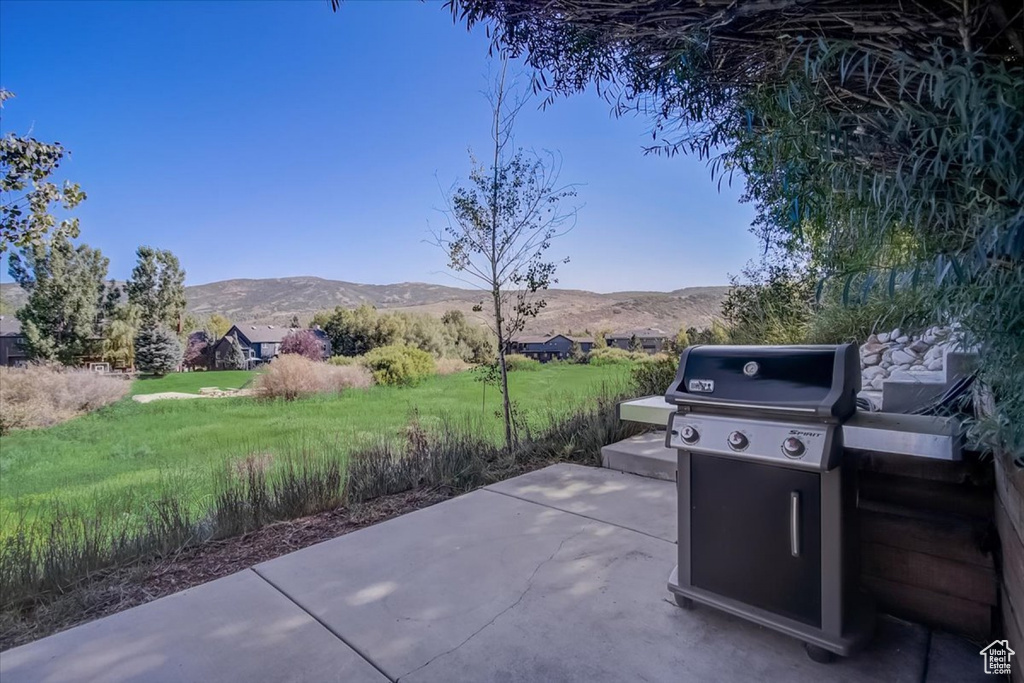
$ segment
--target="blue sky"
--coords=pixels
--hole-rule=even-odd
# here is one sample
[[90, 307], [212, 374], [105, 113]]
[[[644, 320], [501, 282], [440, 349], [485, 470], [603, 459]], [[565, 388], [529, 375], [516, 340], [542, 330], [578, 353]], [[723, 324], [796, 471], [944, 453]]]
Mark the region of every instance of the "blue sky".
[[[76, 213], [82, 220], [82, 239], [111, 257], [111, 275], [123, 279], [132, 269], [135, 248], [143, 243], [175, 251], [186, 269], [189, 285], [231, 278], [306, 275], [368, 283], [421, 281], [451, 284], [442, 252], [425, 242], [431, 226], [441, 225], [442, 189], [469, 174], [468, 148], [485, 150], [490, 110], [482, 94], [488, 73], [487, 40], [481, 29], [468, 34], [438, 3], [352, 1], [333, 14], [327, 2], [34, 2], [1, 0], [0, 5], [0, 85], [18, 95], [3, 109], [2, 131], [31, 132], [37, 139], [63, 142], [73, 153], [61, 172], [82, 185], [89, 197]], [[580, 209], [576, 230], [554, 244], [550, 253], [572, 258], [559, 272], [560, 286], [605, 291], [722, 284], [759, 252], [756, 239], [748, 233], [753, 208], [738, 202], [742, 187], [716, 189], [705, 163], [695, 158], [645, 158], [640, 148], [649, 140], [644, 119], [617, 119], [595, 94], [563, 99], [542, 112], [534, 101], [521, 113], [516, 138], [523, 147], [558, 150], [563, 158], [562, 180], [577, 183]]]

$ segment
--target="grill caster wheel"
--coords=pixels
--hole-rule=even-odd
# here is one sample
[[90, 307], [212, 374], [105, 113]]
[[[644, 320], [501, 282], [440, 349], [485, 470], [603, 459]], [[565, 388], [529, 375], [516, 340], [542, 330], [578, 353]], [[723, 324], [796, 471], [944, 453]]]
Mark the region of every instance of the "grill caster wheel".
[[681, 595], [675, 594], [674, 597], [676, 604], [681, 608], [686, 610], [690, 610], [694, 609], [694, 604], [692, 599]]
[[813, 661], [820, 664], [828, 664], [833, 662], [836, 660], [836, 656], [833, 652], [809, 643], [805, 643], [804, 646], [805, 651], [808, 657]]

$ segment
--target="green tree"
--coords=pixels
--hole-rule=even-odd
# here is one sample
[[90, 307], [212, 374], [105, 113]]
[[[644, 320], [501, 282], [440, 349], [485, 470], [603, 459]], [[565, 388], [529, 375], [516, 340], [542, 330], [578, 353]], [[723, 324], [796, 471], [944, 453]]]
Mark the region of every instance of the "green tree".
[[671, 342], [669, 350], [676, 354], [681, 354], [691, 343], [689, 336], [685, 328], [681, 328]]
[[764, 258], [759, 264], [750, 264], [743, 269], [741, 277], [733, 277], [730, 289], [722, 305], [722, 314], [729, 326], [728, 335], [731, 341], [738, 344], [798, 344], [805, 340], [813, 312], [815, 290], [817, 279], [812, 271], [782, 254]]
[[225, 361], [228, 369], [243, 370], [248, 369], [248, 361], [236, 335], [232, 335], [228, 338], [230, 346], [229, 353]]
[[[79, 235], [79, 222], [77, 218], [68, 218], [58, 222], [51, 212], [58, 205], [65, 210], [71, 210], [87, 197], [78, 185], [67, 181], [61, 187], [50, 180], [68, 151], [58, 143], [44, 143], [30, 137], [23, 137], [10, 133], [0, 139], [0, 255], [10, 248], [29, 248], [41, 244], [48, 235], [72, 239]], [[0, 89], [0, 106], [14, 95], [10, 92]]]
[[135, 341], [136, 329], [128, 320], [114, 318], [106, 328], [102, 342], [102, 358], [113, 367], [131, 369], [135, 364]]
[[517, 439], [505, 359], [510, 338], [522, 330], [528, 318], [535, 317], [546, 304], [537, 294], [555, 282], [556, 262], [546, 260], [546, 252], [553, 240], [572, 228], [576, 211], [566, 213], [560, 210], [561, 201], [575, 195], [573, 187], [559, 185], [560, 162], [555, 154], [543, 159], [514, 148], [513, 133], [516, 116], [524, 104], [507, 80], [507, 60], [503, 59], [490, 99], [492, 113], [490, 159], [482, 164], [471, 156], [472, 169], [467, 184], [455, 187], [446, 197], [448, 225], [434, 233], [434, 242], [447, 254], [450, 269], [485, 292], [485, 299], [477, 305], [476, 310], [488, 310], [491, 331], [496, 339], [498, 374], [500, 384], [506, 448], [511, 451]]
[[209, 316], [207, 323], [207, 330], [214, 344], [226, 334], [232, 326], [230, 321], [225, 316], [215, 313]]
[[594, 336], [594, 349], [601, 349], [607, 347], [607, 338], [612, 332], [612, 330], [605, 328], [597, 330]]
[[371, 306], [364, 304], [356, 309], [337, 307], [333, 313], [313, 318], [315, 323], [320, 325], [331, 341], [333, 352], [338, 355], [349, 356], [362, 355], [376, 346], [377, 330], [377, 311]]
[[104, 283], [109, 261], [100, 252], [85, 245], [74, 246], [65, 234], [57, 233], [48, 244], [35, 243], [10, 256], [9, 271], [14, 280], [28, 293], [28, 302], [17, 312], [25, 338], [26, 350], [31, 358], [44, 361], [55, 361], [69, 365], [95, 350], [97, 326], [105, 295]]
[[138, 260], [125, 287], [129, 302], [139, 308], [143, 326], [152, 327], [163, 325], [171, 329], [178, 330], [181, 324], [186, 304], [184, 290], [184, 273], [177, 258], [169, 251], [141, 245], [136, 252]]
[[571, 346], [570, 345], [569, 358], [576, 363], [582, 363], [585, 361], [586, 357], [579, 342], [577, 340], [573, 340]]
[[176, 334], [166, 327], [160, 326], [148, 326], [140, 329], [135, 338], [135, 363], [140, 372], [161, 376], [174, 371], [180, 366], [183, 356], [182, 346]]

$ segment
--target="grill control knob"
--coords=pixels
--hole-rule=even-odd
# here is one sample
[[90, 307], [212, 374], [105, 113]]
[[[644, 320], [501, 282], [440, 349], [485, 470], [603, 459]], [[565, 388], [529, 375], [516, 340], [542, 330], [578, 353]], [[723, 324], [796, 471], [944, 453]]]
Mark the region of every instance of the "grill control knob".
[[742, 433], [738, 431], [734, 431], [728, 436], [727, 443], [732, 450], [739, 451], [744, 450], [749, 444], [748, 438]]
[[805, 452], [806, 448], [803, 442], [799, 439], [795, 437], [788, 437], [783, 443], [782, 449], [786, 456], [794, 458], [800, 458]]
[[693, 444], [699, 441], [700, 436], [698, 431], [692, 425], [687, 425], [682, 428], [680, 435], [683, 442], [689, 444]]

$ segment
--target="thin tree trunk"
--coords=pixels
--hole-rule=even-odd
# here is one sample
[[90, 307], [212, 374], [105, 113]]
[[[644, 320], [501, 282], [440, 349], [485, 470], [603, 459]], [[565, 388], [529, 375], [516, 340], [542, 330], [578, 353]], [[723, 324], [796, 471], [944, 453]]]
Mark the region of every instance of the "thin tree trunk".
[[498, 343], [498, 362], [500, 371], [506, 446], [510, 454], [514, 445], [514, 434], [505, 355], [506, 340], [501, 307], [501, 292], [498, 272], [497, 239], [499, 216], [498, 196], [499, 169], [503, 144], [502, 139], [501, 109], [505, 93], [504, 89], [507, 61], [503, 60], [495, 100], [493, 125], [494, 153], [492, 168], [493, 173], [492, 186], [490, 235], [491, 241], [492, 294]]

